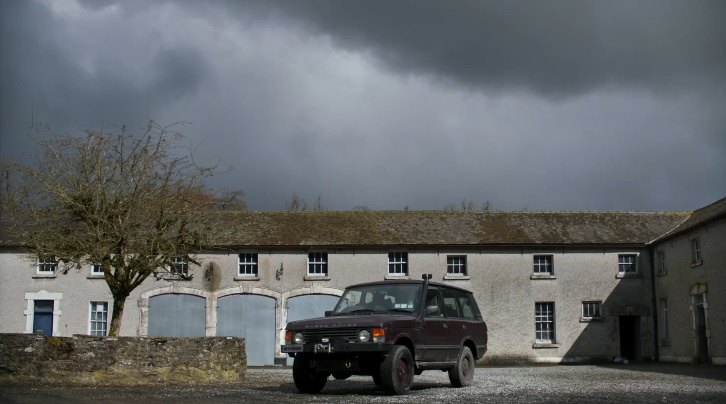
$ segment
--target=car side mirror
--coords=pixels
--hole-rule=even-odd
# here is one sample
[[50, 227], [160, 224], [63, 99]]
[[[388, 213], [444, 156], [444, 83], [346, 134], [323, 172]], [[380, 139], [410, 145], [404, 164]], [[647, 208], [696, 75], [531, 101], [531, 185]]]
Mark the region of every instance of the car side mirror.
[[435, 315], [439, 315], [439, 310], [438, 306], [434, 305], [430, 305], [432, 306], [426, 306], [425, 313], [427, 315], [433, 316]]

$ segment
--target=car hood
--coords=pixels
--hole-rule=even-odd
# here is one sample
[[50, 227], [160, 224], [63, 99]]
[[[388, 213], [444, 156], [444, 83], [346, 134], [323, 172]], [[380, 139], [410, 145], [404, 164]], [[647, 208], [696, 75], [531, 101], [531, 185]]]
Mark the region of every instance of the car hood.
[[363, 315], [338, 316], [328, 317], [320, 317], [290, 322], [286, 329], [295, 330], [341, 328], [355, 328], [384, 327], [385, 324], [395, 319], [410, 319], [414, 316], [408, 315], [372, 314], [367, 314]]

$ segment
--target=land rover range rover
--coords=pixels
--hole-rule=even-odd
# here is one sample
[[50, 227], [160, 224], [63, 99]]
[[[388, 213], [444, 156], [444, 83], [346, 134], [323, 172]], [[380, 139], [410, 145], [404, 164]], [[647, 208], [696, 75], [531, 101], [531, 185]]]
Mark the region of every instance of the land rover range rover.
[[332, 311], [326, 312], [325, 317], [290, 322], [287, 326], [282, 351], [293, 357], [293, 379], [299, 391], [307, 393], [321, 392], [331, 374], [336, 379], [344, 379], [352, 375], [370, 375], [376, 384], [391, 394], [405, 394], [409, 392], [414, 376], [425, 370], [437, 369], [447, 371], [452, 385], [456, 387], [467, 386], [473, 382], [475, 361], [483, 356], [487, 349], [487, 327], [471, 292], [454, 286], [430, 282], [431, 274], [423, 276], [423, 281], [409, 280], [397, 280], [359, 284], [347, 288]]

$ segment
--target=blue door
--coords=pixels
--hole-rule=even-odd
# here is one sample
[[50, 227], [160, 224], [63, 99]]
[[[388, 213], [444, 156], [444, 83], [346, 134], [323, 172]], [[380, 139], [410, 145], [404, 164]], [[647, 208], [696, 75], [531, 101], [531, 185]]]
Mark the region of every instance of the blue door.
[[[295, 321], [305, 319], [324, 316], [325, 310], [332, 310], [339, 299], [339, 296], [317, 294], [305, 295], [293, 297], [287, 300], [287, 322]], [[292, 365], [292, 358], [287, 358], [288, 365]]]
[[233, 336], [245, 338], [245, 342], [247, 358], [247, 364], [251, 366], [273, 365], [275, 356], [275, 311], [276, 307], [275, 299], [266, 296], [249, 294], [236, 294], [219, 298], [217, 306], [217, 336]]
[[53, 318], [54, 300], [35, 300], [34, 303], [33, 332], [37, 333], [41, 332], [43, 335], [52, 336], [53, 324]]
[[149, 298], [148, 329], [148, 336], [163, 336], [194, 337], [205, 336], [206, 304], [205, 299], [199, 296], [184, 294], [164, 294]]

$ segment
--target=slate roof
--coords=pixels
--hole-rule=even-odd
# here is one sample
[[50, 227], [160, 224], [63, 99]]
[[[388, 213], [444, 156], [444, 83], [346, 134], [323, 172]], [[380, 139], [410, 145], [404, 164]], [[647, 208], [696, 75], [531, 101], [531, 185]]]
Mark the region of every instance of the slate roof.
[[[686, 225], [696, 225], [716, 214], [724, 215], [726, 200], [722, 200], [719, 209], [707, 207], [695, 212], [692, 217], [690, 212], [504, 212], [378, 211], [356, 212], [219, 212], [213, 219], [212, 228], [219, 232], [220, 247], [326, 247], [427, 246], [528, 246], [577, 245], [645, 245], [651, 241]], [[0, 223], [0, 246], [8, 247], [17, 246], [7, 233], [5, 223]]]
[[675, 228], [659, 237], [653, 241], [654, 243], [663, 241], [688, 232], [698, 227], [708, 224], [717, 220], [726, 218], [726, 198], [723, 198], [709, 205], [694, 211], [685, 221]]
[[222, 245], [231, 246], [279, 247], [284, 246], [467, 246], [486, 245], [490, 246], [533, 245], [643, 245], [676, 227], [688, 218], [688, 212], [655, 213], [651, 212], [433, 212], [373, 211], [369, 212], [222, 212], [213, 228], [224, 228]]

